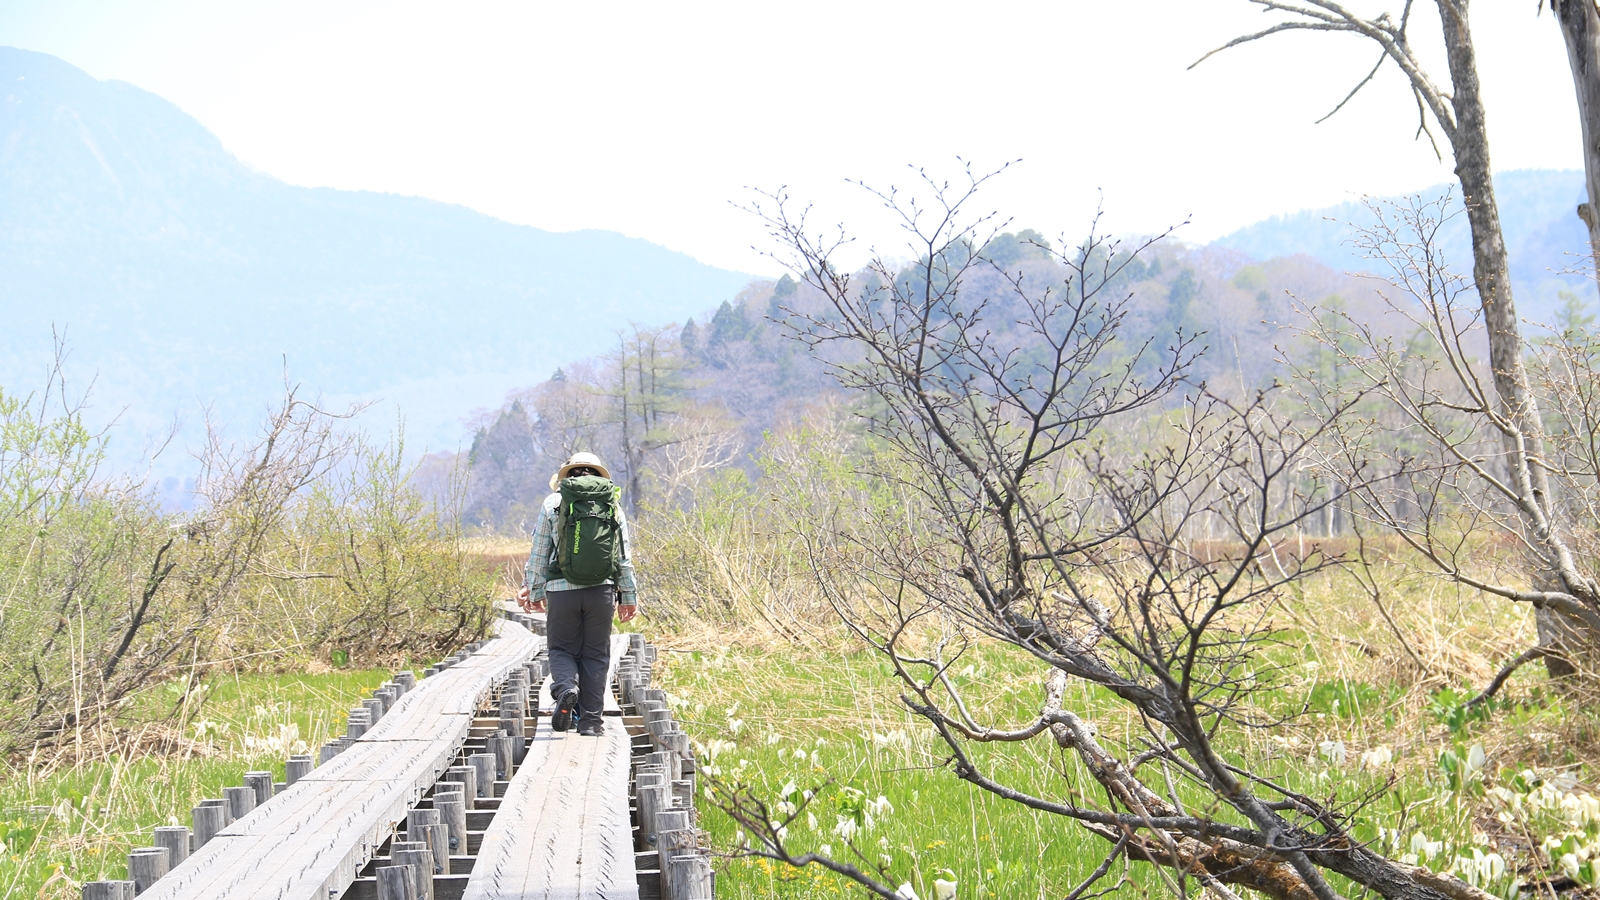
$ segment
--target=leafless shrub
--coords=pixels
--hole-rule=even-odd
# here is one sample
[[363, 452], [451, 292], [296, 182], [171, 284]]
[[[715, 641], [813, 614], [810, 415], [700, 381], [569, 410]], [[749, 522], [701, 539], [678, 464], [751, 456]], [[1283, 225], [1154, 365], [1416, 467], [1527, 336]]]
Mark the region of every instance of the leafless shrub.
[[[939, 734], [954, 775], [1005, 799], [1074, 821], [1107, 842], [1106, 859], [1068, 896], [1083, 897], [1124, 858], [1152, 862], [1178, 896], [1192, 878], [1214, 897], [1233, 898], [1239, 885], [1283, 900], [1338, 897], [1325, 872], [1337, 873], [1388, 898], [1487, 897], [1461, 881], [1389, 859], [1354, 840], [1346, 826], [1357, 797], [1314, 799], [1257, 773], [1226, 739], [1235, 731], [1272, 721], [1249, 700], [1275, 673], [1256, 651], [1274, 636], [1265, 613], [1278, 592], [1336, 562], [1320, 554], [1267, 556], [1330, 501], [1325, 489], [1307, 493], [1297, 475], [1314, 440], [1349, 407], [1332, 408], [1314, 424], [1285, 415], [1271, 392], [1233, 402], [1184, 381], [1196, 344], [1181, 333], [1165, 347], [1129, 343], [1120, 328], [1127, 299], [1103, 291], [1130, 254], [1094, 235], [1060, 257], [1069, 274], [1056, 285], [1010, 279], [1011, 297], [972, 297], [963, 290], [963, 273], [984, 263], [975, 231], [990, 220], [965, 214], [984, 177], [953, 186], [924, 178], [927, 205], [889, 192], [879, 194], [914, 242], [917, 263], [903, 270], [876, 260], [861, 281], [838, 273], [830, 261], [843, 239], [816, 240], [779, 192], [762, 212], [793, 269], [829, 297], [829, 314], [805, 318], [797, 336], [816, 345], [844, 344], [838, 376], [871, 398], [870, 429], [893, 450], [875, 476], [895, 500], [867, 510], [842, 507], [807, 531], [806, 545], [819, 582], [845, 624], [888, 659], [905, 687], [902, 700]], [[1044, 700], [1037, 716], [1021, 723], [986, 722], [951, 673], [977, 633], [1011, 644], [1039, 661]], [[785, 827], [806, 803], [785, 797], [782, 807], [730, 789], [723, 806], [757, 841], [746, 852], [798, 865], [815, 861], [887, 898], [896, 896], [884, 873], [786, 849]], [[967, 749], [972, 743], [1051, 740], [1072, 759], [1056, 794], [1029, 793], [990, 776]], [[1086, 716], [1064, 706], [1070, 678], [1098, 685], [1135, 713], [1145, 732], [1134, 746], [1110, 747]], [[1165, 419], [1167, 430], [1150, 446], [1120, 451], [1107, 435], [1139, 415]], [[1202, 792], [1206, 802], [1185, 802], [1179, 784]]]

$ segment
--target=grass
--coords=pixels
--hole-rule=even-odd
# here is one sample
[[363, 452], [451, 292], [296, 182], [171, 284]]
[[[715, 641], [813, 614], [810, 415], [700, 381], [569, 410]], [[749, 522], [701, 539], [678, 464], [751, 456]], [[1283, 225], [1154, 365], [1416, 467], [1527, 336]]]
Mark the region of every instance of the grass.
[[344, 715], [355, 701], [390, 677], [386, 669], [286, 675], [243, 674], [218, 678], [206, 686], [203, 704], [179, 719], [159, 715], [177, 695], [161, 685], [141, 696], [113, 739], [117, 746], [96, 748], [97, 761], [74, 761], [71, 756], [18, 761], [0, 784], [0, 897], [77, 898], [84, 881], [126, 878], [127, 850], [150, 844], [150, 831], [158, 825], [189, 824], [190, 810], [205, 798], [221, 796], [222, 787], [240, 785], [247, 770], [271, 771], [282, 781], [286, 756], [309, 751], [344, 730]]
[[[1281, 640], [1262, 652], [1277, 673], [1258, 701], [1266, 712], [1296, 714], [1296, 722], [1279, 727], [1232, 732], [1223, 748], [1255, 769], [1311, 796], [1336, 797], [1355, 821], [1354, 834], [1394, 856], [1418, 853], [1418, 861], [1444, 872], [1477, 855], [1504, 854], [1512, 874], [1483, 886], [1501, 895], [1513, 892], [1519, 863], [1524, 881], [1539, 873], [1531, 845], [1572, 825], [1551, 821], [1537, 834], [1520, 823], [1500, 822], [1492, 788], [1513, 785], [1529, 767], [1577, 797], [1594, 771], [1597, 723], [1593, 705], [1549, 689], [1536, 666], [1520, 671], [1488, 714], [1466, 714], [1461, 704], [1504, 660], [1533, 642], [1528, 612], [1396, 572], [1386, 586], [1390, 626], [1374, 604], [1337, 575], [1309, 585], [1275, 612]], [[1004, 801], [958, 780], [946, 766], [948, 750], [897, 701], [898, 685], [886, 664], [845, 637], [792, 643], [705, 630], [655, 638], [668, 649], [658, 679], [717, 779], [747, 786], [773, 806], [791, 791], [815, 790], [817, 799], [790, 825], [791, 850], [824, 852], [874, 871], [890, 886], [908, 882], [926, 899], [942, 869], [955, 873], [961, 898], [1061, 896], [1100, 862], [1108, 845], [1069, 821]], [[740, 831], [709, 794], [701, 799], [702, 825], [720, 852], [719, 898], [821, 898], [863, 894], [855, 885], [814, 865], [799, 870], [738, 854]], [[1037, 715], [1043, 673], [1034, 661], [999, 645], [982, 645], [955, 667], [969, 702], [977, 702], [979, 720], [1014, 728]], [[1098, 799], [1097, 787], [1073, 757], [1040, 738], [1025, 744], [968, 745], [976, 764], [1002, 782], [1042, 797]], [[1097, 724], [1109, 747], [1133, 747], [1144, 731], [1115, 700], [1077, 682], [1066, 705]], [[839, 832], [841, 799], [859, 795], [879, 809], [850, 846]], [[1123, 892], [1168, 893], [1149, 866], [1132, 865]], [[1480, 747], [1486, 764], [1469, 772], [1462, 766]], [[1209, 799], [1180, 788], [1186, 802], [1205, 804]], [[1336, 883], [1348, 897], [1361, 889]]]

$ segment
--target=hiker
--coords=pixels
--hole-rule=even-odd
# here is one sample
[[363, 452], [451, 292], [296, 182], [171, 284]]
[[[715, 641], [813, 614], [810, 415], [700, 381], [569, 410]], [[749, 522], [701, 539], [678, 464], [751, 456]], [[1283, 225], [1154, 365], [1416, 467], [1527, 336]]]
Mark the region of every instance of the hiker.
[[534, 532], [532, 547], [525, 571], [525, 583], [516, 596], [521, 607], [530, 612], [547, 612], [547, 634], [555, 711], [550, 720], [554, 731], [568, 731], [577, 711], [577, 733], [588, 737], [603, 734], [603, 701], [610, 661], [610, 637], [613, 609], [622, 622], [630, 621], [637, 612], [636, 588], [626, 521], [620, 502], [620, 489], [610, 481], [609, 471], [596, 455], [583, 452], [573, 454], [550, 479], [551, 494], [544, 499]]

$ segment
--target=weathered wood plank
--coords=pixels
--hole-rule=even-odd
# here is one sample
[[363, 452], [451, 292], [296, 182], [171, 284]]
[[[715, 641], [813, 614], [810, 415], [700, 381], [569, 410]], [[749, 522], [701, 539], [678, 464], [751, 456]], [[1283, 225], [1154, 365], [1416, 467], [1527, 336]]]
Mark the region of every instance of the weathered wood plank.
[[638, 900], [627, 790], [630, 755], [628, 735], [614, 721], [599, 738], [544, 731], [535, 736], [525, 762], [508, 787], [500, 812], [485, 834], [477, 861], [463, 895], [463, 900]]
[[407, 692], [376, 725], [344, 752], [229, 826], [140, 896], [146, 900], [324, 900], [342, 893], [409, 808], [449, 762], [455, 748], [466, 738], [474, 709], [497, 681], [537, 651], [541, 640], [514, 622], [500, 621], [497, 637], [472, 655]]

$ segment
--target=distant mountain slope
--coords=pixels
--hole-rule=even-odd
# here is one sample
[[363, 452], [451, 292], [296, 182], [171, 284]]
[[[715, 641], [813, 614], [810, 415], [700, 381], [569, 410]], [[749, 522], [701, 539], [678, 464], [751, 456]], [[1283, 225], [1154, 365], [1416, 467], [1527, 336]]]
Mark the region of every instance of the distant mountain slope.
[[285, 355], [290, 377], [337, 400], [383, 399], [405, 411], [412, 443], [453, 448], [462, 437], [461, 418], [475, 407], [497, 407], [510, 388], [538, 382], [563, 363], [604, 351], [627, 321], [677, 321], [731, 297], [750, 280], [642, 240], [602, 231], [554, 233], [508, 223], [456, 206], [411, 197], [290, 186], [242, 165], [198, 122], [165, 100], [125, 83], [98, 81], [54, 56], [0, 47], [0, 320], [0, 385], [11, 391], [39, 385], [54, 328], [67, 330], [78, 375], [98, 372], [97, 408], [127, 411], [122, 420], [136, 432], [150, 432], [179, 411], [189, 420], [191, 440], [203, 405], [224, 419], [255, 419], [281, 388]]
[[[1510, 257], [1514, 291], [1522, 316], [1545, 320], [1558, 305], [1558, 290], [1583, 290], [1593, 283], [1584, 277], [1560, 273], [1587, 263], [1588, 248], [1586, 230], [1574, 211], [1586, 199], [1582, 171], [1514, 170], [1495, 174], [1495, 188]], [[1332, 207], [1273, 217], [1217, 239], [1213, 245], [1235, 249], [1261, 260], [1304, 253], [1340, 271], [1378, 271], [1374, 262], [1361, 258], [1350, 244], [1356, 228], [1372, 221], [1372, 213], [1357, 201]], [[1442, 229], [1443, 250], [1458, 272], [1471, 277], [1471, 242], [1465, 214], [1455, 216]], [[1426, 201], [1453, 190], [1453, 210], [1461, 211], [1458, 185], [1440, 184], [1415, 192]]]

